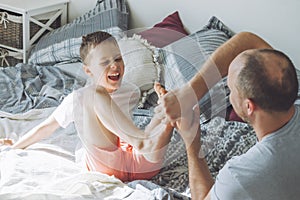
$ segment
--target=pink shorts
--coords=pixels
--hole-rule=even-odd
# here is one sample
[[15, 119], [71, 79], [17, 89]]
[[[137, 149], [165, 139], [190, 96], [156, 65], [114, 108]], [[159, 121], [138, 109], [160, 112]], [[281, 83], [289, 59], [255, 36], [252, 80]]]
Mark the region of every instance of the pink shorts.
[[121, 143], [117, 149], [112, 151], [104, 150], [94, 146], [88, 149], [86, 153], [86, 163], [88, 170], [93, 171], [98, 171], [109, 175], [113, 175], [118, 178], [123, 182], [136, 180], [139, 179], [150, 179], [154, 176], [158, 174], [162, 166], [162, 161], [157, 163], [152, 163], [145, 159], [143, 155], [139, 154], [129, 145], [125, 143]]

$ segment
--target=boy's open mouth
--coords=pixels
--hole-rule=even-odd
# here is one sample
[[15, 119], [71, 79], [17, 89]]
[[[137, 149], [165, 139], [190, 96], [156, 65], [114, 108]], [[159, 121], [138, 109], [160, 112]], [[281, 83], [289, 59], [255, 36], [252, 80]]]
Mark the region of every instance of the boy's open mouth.
[[114, 81], [118, 81], [120, 77], [120, 74], [119, 73], [115, 73], [115, 74], [108, 75], [108, 77], [109, 79]]

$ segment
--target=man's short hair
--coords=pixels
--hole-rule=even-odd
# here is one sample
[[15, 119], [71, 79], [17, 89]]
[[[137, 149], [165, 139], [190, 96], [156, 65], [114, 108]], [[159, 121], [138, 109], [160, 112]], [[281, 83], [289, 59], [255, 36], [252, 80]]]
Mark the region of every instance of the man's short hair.
[[[296, 71], [294, 66], [292, 62], [287, 55], [277, 50], [271, 49], [260, 49], [250, 53], [244, 53], [245, 61], [243, 69], [240, 72], [238, 76], [237, 85], [239, 91], [243, 97], [250, 99], [261, 108], [265, 110], [270, 112], [275, 111], [280, 112], [287, 111], [294, 103], [297, 97], [298, 91], [298, 83]], [[283, 62], [271, 62], [274, 67], [274, 70], [279, 70], [280, 67], [281, 79], [273, 78], [270, 72], [270, 66], [264, 66], [271, 63], [265, 61], [266, 55], [277, 59]], [[282, 65], [282, 66], [275, 66], [276, 65]]]

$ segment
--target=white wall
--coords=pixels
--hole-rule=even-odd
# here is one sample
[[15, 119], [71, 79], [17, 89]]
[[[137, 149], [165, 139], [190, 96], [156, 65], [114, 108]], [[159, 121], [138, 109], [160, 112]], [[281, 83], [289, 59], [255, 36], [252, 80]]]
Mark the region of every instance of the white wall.
[[96, 4], [96, 0], [70, 0], [69, 4], [68, 5], [68, 20], [69, 22], [93, 8]]
[[261, 36], [274, 47], [288, 54], [296, 66], [300, 68], [300, 0], [250, 0], [248, 1], [242, 0], [159, 0], [128, 0], [131, 12], [130, 23], [131, 28], [142, 27], [148, 27], [153, 25], [158, 22], [166, 16], [176, 10], [178, 10], [184, 24], [190, 32], [193, 32], [200, 29], [212, 15], [216, 16], [232, 29], [237, 32], [242, 31], [251, 31]]
[[[300, 69], [300, 19], [300, 0], [294, 0], [243, 0], [127, 0], [130, 8], [130, 28], [143, 28], [152, 26], [174, 11], [178, 10], [181, 18], [185, 26], [191, 33], [200, 29], [204, 26], [212, 15], [216, 16], [232, 29], [237, 32], [242, 31], [251, 31], [261, 36], [274, 47], [288, 54], [296, 66]], [[78, 15], [87, 11], [95, 5], [96, 0], [71, 0], [69, 13], [70, 19]]]

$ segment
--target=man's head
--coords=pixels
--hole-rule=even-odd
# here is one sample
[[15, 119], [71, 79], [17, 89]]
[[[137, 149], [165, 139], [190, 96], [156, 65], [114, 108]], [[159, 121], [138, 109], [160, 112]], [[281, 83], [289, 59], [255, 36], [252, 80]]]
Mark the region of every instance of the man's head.
[[230, 98], [234, 108], [239, 115], [247, 121], [247, 117], [249, 113], [249, 106], [254, 106], [258, 107], [266, 112], [272, 113], [275, 112], [287, 112], [292, 106], [297, 97], [298, 87], [298, 82], [295, 68], [290, 59], [286, 55], [279, 51], [272, 49], [257, 49], [253, 50], [246, 50], [234, 59], [229, 68], [228, 79], [228, 85], [231, 91]]
[[106, 32], [99, 31], [87, 35], [82, 37], [82, 43], [80, 49], [80, 54], [83, 64], [84, 69], [87, 74], [92, 77], [95, 83], [102, 86], [106, 88], [108, 92], [113, 92], [119, 88], [124, 74], [124, 65], [120, 50], [116, 40], [113, 36]]

